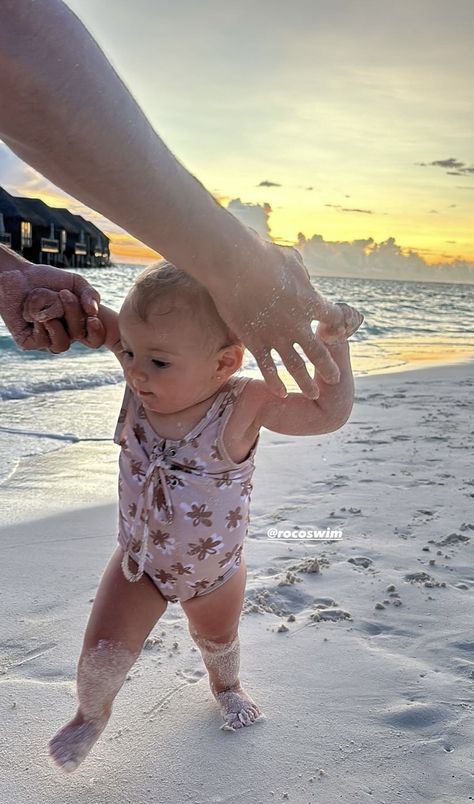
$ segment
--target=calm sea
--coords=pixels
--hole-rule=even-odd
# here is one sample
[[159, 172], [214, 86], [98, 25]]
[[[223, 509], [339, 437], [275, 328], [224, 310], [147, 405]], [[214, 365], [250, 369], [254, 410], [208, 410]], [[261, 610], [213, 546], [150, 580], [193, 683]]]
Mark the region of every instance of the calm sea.
[[[75, 441], [111, 439], [123, 389], [121, 370], [115, 358], [105, 349], [93, 351], [75, 343], [68, 353], [56, 356], [41, 352], [20, 352], [0, 320], [0, 483], [10, 476], [21, 458], [60, 448]], [[351, 340], [352, 362], [356, 376], [397, 371], [433, 364], [473, 359], [474, 355], [473, 285], [407, 282], [323, 277], [312, 280], [322, 293], [334, 301], [344, 300], [360, 309], [366, 317], [361, 329]], [[118, 265], [108, 269], [90, 269], [82, 273], [100, 291], [104, 304], [118, 309], [135, 275], [142, 269], [138, 266]], [[252, 355], [246, 352], [245, 373], [261, 376]], [[295, 386], [291, 381], [286, 383], [291, 391]], [[282, 372], [285, 383], [289, 378]]]

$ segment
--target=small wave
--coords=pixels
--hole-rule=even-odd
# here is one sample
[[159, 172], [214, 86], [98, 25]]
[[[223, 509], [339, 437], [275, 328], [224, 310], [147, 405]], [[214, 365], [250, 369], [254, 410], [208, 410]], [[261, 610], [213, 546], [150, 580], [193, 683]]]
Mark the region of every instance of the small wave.
[[374, 324], [369, 324], [365, 321], [362, 329], [355, 334], [365, 339], [370, 336], [377, 335], [383, 335], [388, 333], [388, 329], [380, 327]]
[[65, 441], [72, 443], [76, 443], [83, 440], [73, 434], [64, 434], [52, 433], [32, 430], [18, 429], [20, 428], [4, 427], [0, 426], [0, 432], [30, 436], [37, 438], [44, 438], [56, 440]]
[[47, 382], [28, 383], [28, 379], [23, 383], [17, 383], [9, 387], [1, 389], [0, 394], [0, 400], [5, 401], [11, 399], [20, 399], [47, 393], [52, 393], [60, 391], [72, 391], [88, 389], [110, 385], [115, 385], [123, 382], [123, 375], [121, 371], [92, 376], [66, 376]]
[[21, 353], [23, 354], [22, 350], [19, 349], [10, 335], [0, 335], [0, 349], [2, 353], [9, 352]]

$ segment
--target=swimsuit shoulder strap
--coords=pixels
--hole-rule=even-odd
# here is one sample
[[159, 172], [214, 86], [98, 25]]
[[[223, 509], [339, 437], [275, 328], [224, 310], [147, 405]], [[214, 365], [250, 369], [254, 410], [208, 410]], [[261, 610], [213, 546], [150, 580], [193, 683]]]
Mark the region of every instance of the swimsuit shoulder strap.
[[120, 444], [124, 427], [131, 402], [134, 398], [128, 385], [126, 386], [124, 394], [119, 414], [113, 438], [114, 443]]

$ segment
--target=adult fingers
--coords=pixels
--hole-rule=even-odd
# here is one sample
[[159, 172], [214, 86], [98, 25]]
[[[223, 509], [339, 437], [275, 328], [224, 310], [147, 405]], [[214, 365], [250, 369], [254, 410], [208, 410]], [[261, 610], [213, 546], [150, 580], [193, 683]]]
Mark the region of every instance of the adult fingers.
[[80, 340], [86, 336], [86, 317], [82, 309], [81, 304], [77, 297], [70, 290], [61, 290], [59, 294], [64, 310], [64, 317], [66, 328], [71, 340]]
[[312, 331], [309, 325], [307, 329], [303, 334], [299, 336], [298, 342], [311, 363], [315, 366], [318, 372], [326, 383], [331, 384], [338, 384], [340, 377], [340, 372], [337, 364], [332, 357], [324, 342], [316, 335]]
[[319, 389], [315, 380], [311, 378], [308, 372], [304, 361], [292, 346], [284, 351], [280, 351], [280, 355], [283, 362], [289, 372], [293, 377], [305, 396], [311, 399], [316, 399], [319, 395]]
[[264, 379], [272, 393], [279, 398], [285, 398], [287, 395], [287, 391], [285, 386], [279, 376], [273, 359], [270, 352], [266, 349], [254, 349], [250, 346], [247, 346], [254, 356]]
[[100, 302], [100, 295], [84, 278], [77, 274], [73, 274], [73, 286], [72, 291], [79, 299], [83, 309], [86, 314], [92, 316], [97, 316]]

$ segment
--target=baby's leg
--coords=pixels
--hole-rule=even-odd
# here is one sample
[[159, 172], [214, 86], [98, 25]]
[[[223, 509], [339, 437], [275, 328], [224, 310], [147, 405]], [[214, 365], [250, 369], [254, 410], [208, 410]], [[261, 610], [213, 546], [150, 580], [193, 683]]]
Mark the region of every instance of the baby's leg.
[[182, 607], [188, 619], [190, 633], [200, 650], [209, 675], [211, 691], [219, 704], [225, 721], [221, 728], [234, 731], [245, 726], [252, 725], [255, 721], [264, 719], [263, 713], [242, 687], [239, 680], [240, 660], [240, 647], [238, 629], [244, 597], [246, 577], [246, 566], [243, 557], [239, 569], [228, 581], [215, 591], [183, 602]]
[[118, 546], [108, 564], [100, 581], [86, 630], [77, 672], [77, 688], [79, 707], [74, 718], [53, 737], [49, 744], [50, 754], [55, 763], [66, 772], [74, 771], [87, 755], [105, 727], [110, 716], [113, 702], [123, 683], [127, 673], [140, 653], [144, 641], [167, 607], [167, 603], [151, 580], [145, 574], [137, 583], [131, 583], [124, 578], [121, 567], [123, 551]]

